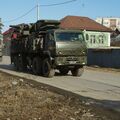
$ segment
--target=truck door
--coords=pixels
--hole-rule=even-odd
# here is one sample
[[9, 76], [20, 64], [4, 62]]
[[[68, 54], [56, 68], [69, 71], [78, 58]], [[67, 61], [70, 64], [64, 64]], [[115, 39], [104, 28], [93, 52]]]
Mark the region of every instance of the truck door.
[[52, 57], [55, 53], [55, 42], [54, 35], [51, 31], [51, 33], [47, 33], [46, 35], [45, 44], [44, 46], [45, 50], [50, 52], [50, 53]]

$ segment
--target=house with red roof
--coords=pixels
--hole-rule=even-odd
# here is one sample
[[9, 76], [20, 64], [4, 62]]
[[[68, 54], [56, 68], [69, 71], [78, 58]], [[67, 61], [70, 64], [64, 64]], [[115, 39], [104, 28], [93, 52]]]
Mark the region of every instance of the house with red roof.
[[61, 22], [60, 27], [63, 29], [74, 29], [83, 31], [84, 33], [85, 38], [88, 48], [104, 47], [109, 47], [110, 45], [110, 35], [112, 31], [111, 29], [104, 26], [91, 19], [87, 17], [75, 16], [68, 16], [64, 17], [62, 20], [61, 18]]
[[13, 30], [14, 29], [10, 28], [8, 30], [3, 33], [3, 43], [4, 45], [3, 50], [3, 54], [7, 56], [8, 55], [10, 55], [10, 49], [11, 41], [11, 37]]

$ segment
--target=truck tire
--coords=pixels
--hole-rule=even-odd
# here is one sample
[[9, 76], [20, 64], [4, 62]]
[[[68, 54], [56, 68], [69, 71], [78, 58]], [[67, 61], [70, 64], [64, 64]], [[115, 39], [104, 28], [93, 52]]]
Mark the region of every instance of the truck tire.
[[19, 70], [18, 59], [18, 57], [16, 55], [13, 60], [14, 60], [14, 64], [15, 70]]
[[84, 72], [84, 68], [82, 67], [80, 68], [75, 68], [71, 70], [72, 75], [75, 76], [79, 77], [82, 76], [83, 72]]
[[32, 65], [32, 70], [35, 75], [40, 75], [41, 73], [41, 59], [39, 57], [35, 57], [33, 60]]
[[69, 71], [69, 69], [67, 68], [60, 68], [59, 70], [61, 75], [67, 75]]
[[54, 76], [55, 75], [55, 71], [54, 68], [52, 68], [50, 64], [48, 59], [44, 59], [42, 65], [42, 73], [44, 77], [49, 77], [50, 78]]
[[27, 65], [26, 62], [25, 57], [23, 57], [22, 55], [18, 57], [18, 67], [19, 71], [25, 71], [27, 69]]

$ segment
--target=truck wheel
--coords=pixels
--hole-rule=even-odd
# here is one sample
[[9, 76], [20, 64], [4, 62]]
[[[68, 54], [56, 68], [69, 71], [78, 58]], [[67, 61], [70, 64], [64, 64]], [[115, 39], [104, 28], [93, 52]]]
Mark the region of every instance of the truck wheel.
[[26, 62], [24, 57], [23, 56], [19, 56], [18, 59], [18, 64], [19, 68], [18, 66], [19, 71], [25, 71], [27, 68]]
[[82, 67], [80, 68], [75, 68], [71, 70], [72, 75], [74, 76], [78, 76], [78, 77], [82, 75], [84, 71], [84, 68]]
[[32, 70], [35, 75], [37, 75], [41, 74], [41, 59], [39, 57], [35, 57], [33, 60], [32, 65]]
[[15, 58], [14, 56], [14, 64], [15, 70], [19, 70], [18, 59], [17, 55]]
[[62, 69], [59, 69], [61, 75], [65, 75], [68, 74], [69, 70], [70, 69], [64, 68], [60, 68]]
[[44, 77], [53, 77], [55, 73], [55, 71], [51, 66], [48, 59], [44, 59], [43, 61], [42, 68], [42, 73]]

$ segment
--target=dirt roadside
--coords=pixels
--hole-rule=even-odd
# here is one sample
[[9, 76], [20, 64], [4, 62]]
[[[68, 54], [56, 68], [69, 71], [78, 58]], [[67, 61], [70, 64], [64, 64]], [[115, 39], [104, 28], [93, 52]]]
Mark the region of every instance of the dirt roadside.
[[36, 85], [28, 80], [10, 75], [5, 73], [0, 72], [0, 120], [120, 120], [119, 113], [116, 112], [105, 108], [92, 105], [91, 102], [78, 98], [74, 96], [62, 95], [52, 91], [47, 87], [40, 85]]

